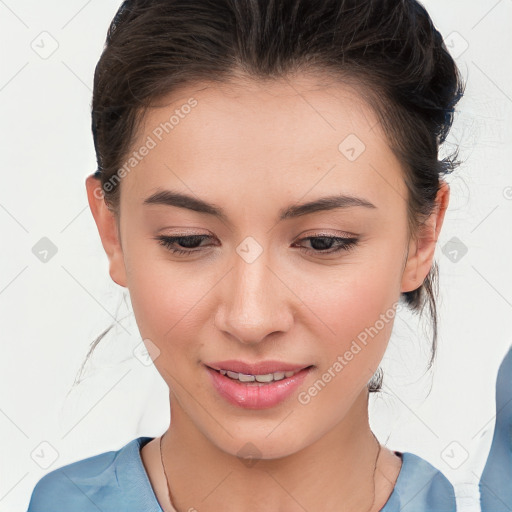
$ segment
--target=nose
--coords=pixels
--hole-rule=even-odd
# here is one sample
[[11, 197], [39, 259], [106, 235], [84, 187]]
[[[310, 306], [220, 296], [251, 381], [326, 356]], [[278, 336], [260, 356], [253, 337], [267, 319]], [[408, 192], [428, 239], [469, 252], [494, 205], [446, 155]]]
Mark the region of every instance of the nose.
[[264, 252], [252, 262], [247, 261], [236, 253], [234, 259], [234, 267], [221, 283], [220, 298], [215, 318], [215, 325], [219, 330], [242, 343], [249, 345], [259, 344], [272, 334], [285, 333], [291, 328], [293, 321], [293, 305], [289, 299], [294, 296], [284, 278], [271, 268], [269, 259]]

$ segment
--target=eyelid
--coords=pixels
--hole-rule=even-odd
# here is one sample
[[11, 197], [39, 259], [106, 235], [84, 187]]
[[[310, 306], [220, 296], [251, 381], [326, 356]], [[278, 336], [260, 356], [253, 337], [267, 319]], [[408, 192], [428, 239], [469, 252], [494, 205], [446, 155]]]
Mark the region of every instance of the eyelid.
[[[300, 236], [295, 239], [294, 246], [304, 241], [325, 238], [334, 240], [334, 248], [329, 248], [324, 250], [309, 248], [300, 245], [296, 248], [309, 255], [312, 255], [316, 257], [331, 256], [350, 252], [358, 246], [360, 240], [360, 236], [340, 236], [329, 233], [321, 232], [317, 232], [309, 236]], [[187, 235], [179, 234], [171, 236], [162, 235], [155, 237], [159, 244], [163, 246], [166, 250], [175, 255], [188, 256], [203, 252], [202, 246], [194, 248], [180, 248], [174, 244], [181, 239], [199, 239], [199, 244], [204, 240], [215, 238], [210, 235], [202, 233], [198, 234]], [[209, 249], [208, 244], [203, 248]]]
[[314, 230], [305, 232], [298, 236], [298, 238], [311, 237], [323, 237], [344, 238], [359, 238], [358, 234], [342, 231], [338, 231], [332, 232], [328, 230], [323, 230]]
[[[354, 238], [360, 239], [360, 235], [346, 231], [338, 231], [332, 232], [329, 230], [311, 230], [296, 236], [294, 240], [299, 240], [305, 238], [311, 237], [313, 238], [318, 237], [341, 238], [349, 239]], [[205, 239], [208, 238], [213, 239], [218, 237], [203, 231], [199, 232], [185, 232], [181, 231], [176, 234], [171, 234], [167, 235], [163, 234], [156, 237], [154, 239], [168, 238], [177, 239], [184, 238], [201, 237]]]

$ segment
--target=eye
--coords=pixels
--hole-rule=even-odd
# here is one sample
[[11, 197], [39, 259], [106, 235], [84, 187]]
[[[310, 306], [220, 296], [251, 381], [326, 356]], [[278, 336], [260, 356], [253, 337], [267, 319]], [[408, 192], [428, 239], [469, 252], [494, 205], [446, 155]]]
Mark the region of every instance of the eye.
[[[320, 254], [331, 254], [354, 249], [358, 242], [358, 238], [354, 237], [341, 237], [322, 235], [302, 238], [296, 243], [310, 240], [313, 249], [301, 246], [299, 249], [309, 254], [319, 255]], [[194, 235], [190, 236], [159, 236], [155, 238], [159, 243], [174, 254], [181, 255], [187, 255], [201, 251], [198, 247], [202, 241], [213, 237], [207, 235]], [[176, 247], [177, 241], [182, 248]], [[334, 244], [334, 249], [331, 248]]]
[[[160, 244], [170, 251], [175, 254], [184, 255], [190, 254], [194, 252], [199, 252], [193, 249], [205, 239], [212, 238], [208, 235], [194, 235], [190, 236], [160, 236], [155, 238]], [[180, 242], [181, 245], [185, 245], [185, 249], [180, 249], [175, 247], [175, 242]]]
[[[337, 253], [341, 251], [349, 251], [355, 248], [358, 242], [358, 238], [354, 237], [340, 237], [325, 235], [320, 236], [306, 237], [299, 240], [299, 242], [309, 240], [313, 248], [312, 250], [306, 247], [298, 247], [303, 251], [309, 254], [317, 255], [322, 254], [330, 254]], [[331, 249], [334, 244], [335, 249]]]

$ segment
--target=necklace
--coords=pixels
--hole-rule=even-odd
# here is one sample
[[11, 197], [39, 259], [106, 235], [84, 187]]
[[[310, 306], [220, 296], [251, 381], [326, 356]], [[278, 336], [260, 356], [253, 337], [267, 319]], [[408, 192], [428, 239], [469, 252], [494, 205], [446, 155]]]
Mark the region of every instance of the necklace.
[[172, 504], [171, 494], [169, 484], [169, 480], [166, 473], [165, 466], [163, 461], [162, 448], [162, 441], [165, 434], [165, 433], [161, 436], [160, 441], [160, 451], [161, 461], [164, 472], [167, 487], [168, 493], [168, 498], [170, 503]]
[[[375, 505], [376, 491], [375, 475], [376, 471], [377, 465], [381, 451], [381, 445], [376, 437], [372, 432], [373, 437], [377, 443], [378, 447], [377, 455], [375, 461], [373, 472], [373, 497], [372, 502], [369, 508], [366, 512], [370, 512]], [[169, 480], [166, 473], [165, 466], [163, 461], [162, 448], [162, 444], [163, 438], [165, 434], [160, 437], [160, 451], [161, 461], [165, 476], [168, 493], [169, 502], [172, 504], [172, 500], [171, 495], [169, 484]]]

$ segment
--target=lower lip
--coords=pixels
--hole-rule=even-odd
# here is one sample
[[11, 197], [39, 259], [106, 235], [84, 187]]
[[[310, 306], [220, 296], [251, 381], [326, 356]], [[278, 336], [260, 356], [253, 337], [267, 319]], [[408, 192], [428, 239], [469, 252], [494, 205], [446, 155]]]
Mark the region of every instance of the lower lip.
[[244, 383], [230, 378], [208, 367], [206, 367], [212, 379], [213, 385], [220, 395], [227, 399], [231, 404], [248, 409], [262, 409], [274, 407], [289, 397], [303, 382], [313, 367], [309, 367], [302, 370], [291, 377], [269, 383], [260, 383], [256, 382]]

